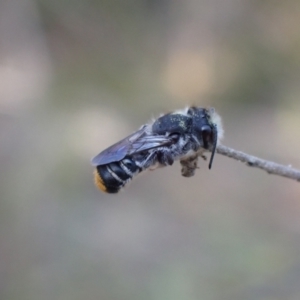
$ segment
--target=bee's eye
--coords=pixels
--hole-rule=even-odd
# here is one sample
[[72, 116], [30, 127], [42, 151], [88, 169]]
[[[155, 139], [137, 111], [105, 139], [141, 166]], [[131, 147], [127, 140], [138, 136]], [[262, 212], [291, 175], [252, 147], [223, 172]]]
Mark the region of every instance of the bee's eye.
[[208, 125], [204, 125], [201, 127], [201, 131], [203, 136], [207, 136], [211, 134], [212, 130], [210, 126]]
[[208, 125], [203, 125], [201, 128], [202, 137], [204, 145], [204, 148], [208, 149], [208, 144], [211, 139], [212, 131], [211, 127]]

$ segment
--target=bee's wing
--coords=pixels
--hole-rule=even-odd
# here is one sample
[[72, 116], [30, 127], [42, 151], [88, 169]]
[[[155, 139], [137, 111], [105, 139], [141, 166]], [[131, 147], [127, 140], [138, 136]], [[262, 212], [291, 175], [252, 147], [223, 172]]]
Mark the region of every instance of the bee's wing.
[[147, 150], [172, 143], [171, 139], [165, 136], [147, 134], [145, 130], [145, 126], [139, 130], [130, 135], [122, 140], [111, 146], [100, 153], [92, 159], [92, 165], [96, 166], [103, 165], [113, 162], [122, 160], [125, 156], [134, 154], [143, 151]]

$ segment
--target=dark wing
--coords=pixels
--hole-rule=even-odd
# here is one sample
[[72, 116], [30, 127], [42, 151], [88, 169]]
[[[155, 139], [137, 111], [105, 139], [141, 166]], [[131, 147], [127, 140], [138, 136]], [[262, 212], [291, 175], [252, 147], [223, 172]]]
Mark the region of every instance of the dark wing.
[[145, 126], [140, 129], [127, 137], [106, 149], [93, 158], [91, 162], [94, 166], [104, 165], [109, 163], [118, 161], [122, 160], [125, 156], [130, 155], [161, 146], [165, 145], [170, 144], [175, 141], [170, 138], [160, 135], [152, 135], [147, 134], [145, 130]]

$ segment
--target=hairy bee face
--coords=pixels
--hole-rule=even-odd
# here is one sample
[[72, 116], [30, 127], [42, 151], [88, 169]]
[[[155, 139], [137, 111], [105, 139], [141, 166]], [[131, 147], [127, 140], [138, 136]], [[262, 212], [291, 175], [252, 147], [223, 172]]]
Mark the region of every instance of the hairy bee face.
[[182, 174], [185, 178], [193, 176], [197, 166], [198, 157], [206, 158], [203, 154], [206, 150], [212, 152], [209, 165], [210, 170], [217, 144], [222, 136], [223, 132], [220, 118], [215, 112], [213, 108], [208, 109], [196, 107], [189, 107], [187, 109], [163, 115], [151, 123], [144, 125], [137, 131], [103, 151], [92, 159], [92, 164], [96, 167], [95, 174], [95, 182], [99, 189], [105, 192], [112, 193], [116, 193], [123, 187], [136, 175], [147, 169], [153, 169], [170, 165], [176, 160], [180, 160], [182, 167]]

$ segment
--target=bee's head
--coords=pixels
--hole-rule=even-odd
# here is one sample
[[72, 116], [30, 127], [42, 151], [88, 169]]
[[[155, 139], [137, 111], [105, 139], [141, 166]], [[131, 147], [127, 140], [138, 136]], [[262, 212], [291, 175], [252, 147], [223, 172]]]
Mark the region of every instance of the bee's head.
[[200, 144], [203, 148], [211, 151], [212, 152], [209, 164], [209, 169], [211, 169], [212, 164], [218, 141], [218, 123], [214, 122], [215, 113], [213, 108], [207, 109], [203, 108], [191, 107], [188, 112], [192, 116], [193, 122], [193, 133], [196, 137]]

